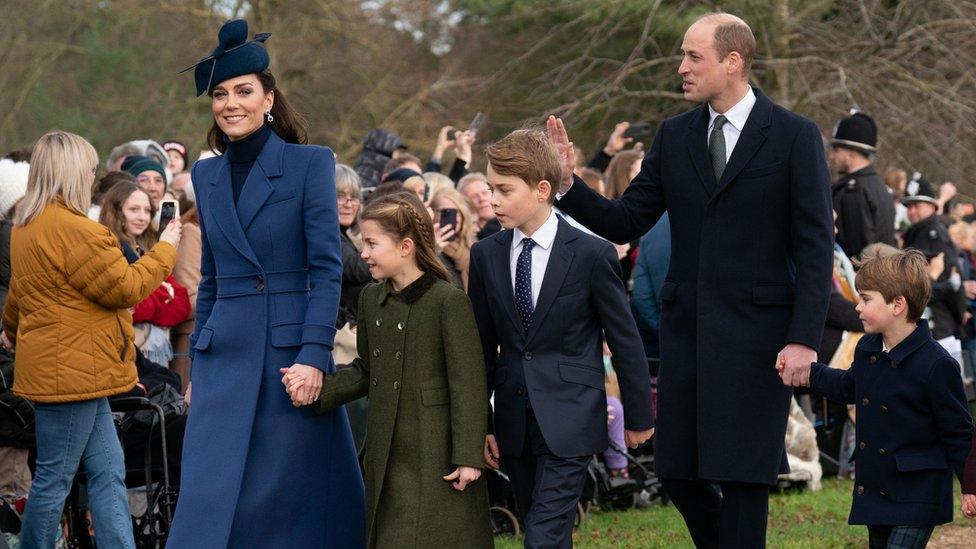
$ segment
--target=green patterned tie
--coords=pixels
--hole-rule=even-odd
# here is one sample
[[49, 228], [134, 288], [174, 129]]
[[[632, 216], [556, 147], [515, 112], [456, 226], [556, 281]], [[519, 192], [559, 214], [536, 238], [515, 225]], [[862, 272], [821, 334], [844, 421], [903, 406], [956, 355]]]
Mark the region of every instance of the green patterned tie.
[[715, 118], [709, 140], [709, 148], [716, 184], [720, 181], [727, 163], [725, 135], [722, 129], [728, 120], [724, 115], [719, 115]]

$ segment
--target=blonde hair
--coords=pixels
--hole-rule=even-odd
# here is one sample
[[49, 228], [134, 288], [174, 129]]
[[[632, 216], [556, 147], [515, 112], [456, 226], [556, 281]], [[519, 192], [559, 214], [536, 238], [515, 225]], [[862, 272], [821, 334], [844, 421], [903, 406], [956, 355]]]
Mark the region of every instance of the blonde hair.
[[428, 187], [428, 191], [431, 197], [438, 193], [442, 189], [454, 189], [455, 185], [451, 178], [438, 172], [425, 172], [422, 176], [427, 183]]
[[429, 203], [432, 209], [439, 198], [443, 198], [448, 200], [454, 204], [459, 213], [459, 217], [458, 221], [459, 227], [456, 227], [456, 231], [458, 240], [464, 247], [470, 249], [476, 240], [477, 236], [473, 211], [469, 201], [458, 192], [452, 188], [441, 188], [432, 194]]
[[18, 226], [26, 225], [36, 218], [47, 206], [61, 197], [68, 207], [82, 214], [86, 213], [91, 204], [92, 184], [94, 180], [94, 170], [98, 164], [97, 153], [90, 143], [80, 136], [62, 131], [55, 131], [44, 135], [34, 144], [30, 162], [26, 194], [17, 208], [13, 223]]

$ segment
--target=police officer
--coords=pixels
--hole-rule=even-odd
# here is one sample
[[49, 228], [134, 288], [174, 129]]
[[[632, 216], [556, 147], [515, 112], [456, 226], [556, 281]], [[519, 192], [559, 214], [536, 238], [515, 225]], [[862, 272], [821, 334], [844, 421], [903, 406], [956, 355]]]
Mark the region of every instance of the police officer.
[[894, 232], [895, 210], [892, 195], [872, 165], [871, 159], [876, 152], [877, 130], [875, 123], [870, 117], [856, 110], [852, 110], [850, 116], [839, 121], [834, 130], [831, 142], [830, 161], [841, 177], [832, 186], [833, 207], [837, 215], [837, 242], [849, 257], [856, 257], [867, 245], [879, 242], [895, 246], [896, 242]]
[[909, 195], [902, 199], [902, 203], [906, 206], [908, 219], [911, 224], [904, 234], [904, 249], [914, 248], [923, 252], [930, 261], [938, 261], [944, 263], [944, 268], [941, 273], [933, 273], [932, 296], [929, 305], [930, 313], [929, 317], [933, 337], [937, 340], [953, 335], [957, 335], [962, 324], [966, 303], [961, 287], [961, 278], [955, 265], [959, 254], [952, 242], [947, 228], [937, 214], [939, 205], [929, 184], [918, 173], [916, 179], [921, 183], [916, 195]]

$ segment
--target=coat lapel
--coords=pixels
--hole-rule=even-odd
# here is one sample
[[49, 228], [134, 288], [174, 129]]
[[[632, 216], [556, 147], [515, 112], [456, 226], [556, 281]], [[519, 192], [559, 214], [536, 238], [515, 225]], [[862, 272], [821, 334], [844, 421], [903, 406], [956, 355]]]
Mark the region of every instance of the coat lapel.
[[698, 176], [699, 181], [707, 196], [716, 185], [713, 169], [707, 147], [707, 132], [709, 120], [709, 112], [706, 104], [701, 104], [698, 109], [698, 115], [694, 117], [688, 127], [685, 140], [690, 154], [692, 164]]
[[532, 322], [527, 337], [526, 346], [531, 343], [547, 315], [563, 283], [572, 263], [574, 252], [566, 245], [576, 238], [565, 221], [559, 220], [556, 236], [554, 240], [540, 291], [532, 317]]
[[269, 179], [281, 177], [284, 146], [284, 141], [276, 135], [272, 133], [259, 154], [246, 180], [240, 195], [236, 209], [241, 228], [245, 233], [251, 222], [274, 191], [274, 187]]
[[501, 236], [493, 241], [498, 245], [495, 251], [496, 256], [491, 262], [493, 267], [492, 274], [495, 280], [495, 287], [499, 289], [499, 296], [507, 315], [519, 334], [525, 339], [526, 335], [521, 320], [514, 303], [514, 294], [512, 288], [512, 280], [510, 262], [511, 246], [514, 233], [511, 229], [503, 232]]
[[208, 197], [208, 204], [215, 222], [228, 240], [239, 253], [260, 269], [260, 265], [244, 234], [234, 205], [230, 165], [227, 157], [223, 156], [217, 169], [217, 173], [211, 183], [212, 187]]
[[713, 197], [721, 193], [726, 186], [738, 175], [759, 150], [766, 138], [765, 132], [770, 123], [772, 107], [772, 103], [759, 89], [754, 89], [756, 96], [756, 101], [736, 144]]

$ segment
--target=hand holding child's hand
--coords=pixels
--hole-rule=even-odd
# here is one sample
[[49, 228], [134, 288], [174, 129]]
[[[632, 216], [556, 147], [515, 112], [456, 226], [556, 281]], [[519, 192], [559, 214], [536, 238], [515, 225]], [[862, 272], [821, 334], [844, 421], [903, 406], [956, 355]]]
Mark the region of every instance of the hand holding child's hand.
[[816, 361], [817, 357], [816, 351], [802, 344], [790, 343], [778, 354], [776, 367], [784, 385], [794, 387], [809, 386], [809, 381], [812, 362]]
[[288, 393], [296, 407], [303, 406], [311, 404], [317, 400], [322, 387], [323, 379], [322, 371], [311, 366], [296, 363], [289, 368], [283, 368], [279, 370], [283, 375], [282, 382], [286, 387]]
[[500, 456], [496, 440], [494, 435], [490, 434], [486, 436], [484, 454], [485, 463], [488, 467], [496, 470], [499, 469], [499, 460]]
[[966, 517], [971, 519], [976, 517], [976, 495], [972, 494], [962, 494], [962, 512]]
[[454, 488], [459, 491], [463, 491], [468, 484], [479, 479], [481, 475], [481, 470], [476, 468], [464, 466], [459, 466], [455, 471], [441, 478], [446, 481], [451, 482]]
[[643, 431], [637, 431], [625, 430], [625, 440], [628, 447], [632, 449], [635, 449], [654, 436], [655, 430], [653, 427], [652, 429]]

